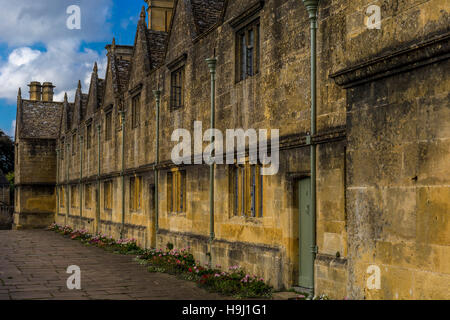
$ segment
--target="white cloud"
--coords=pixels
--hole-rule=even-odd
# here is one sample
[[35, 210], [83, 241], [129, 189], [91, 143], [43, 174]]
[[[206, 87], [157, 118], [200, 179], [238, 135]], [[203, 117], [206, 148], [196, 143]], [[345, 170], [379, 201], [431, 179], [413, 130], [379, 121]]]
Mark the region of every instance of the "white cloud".
[[6, 132], [7, 135], [14, 138], [15, 136], [15, 130], [16, 124], [16, 120], [13, 120], [11, 123], [11, 127], [9, 132]]
[[[37, 43], [47, 43], [64, 39], [81, 39], [88, 42], [93, 41], [101, 41], [110, 34], [110, 26], [107, 22], [112, 4], [112, 0], [41, 0], [37, 1], [27, 0], [0, 0], [0, 41], [5, 42], [13, 46], [28, 46]], [[81, 10], [81, 30], [69, 30], [65, 24], [70, 15], [66, 13], [67, 8], [74, 4], [78, 5]]]
[[31, 62], [37, 58], [42, 53], [38, 50], [32, 50], [31, 48], [23, 47], [24, 48], [20, 48], [13, 50], [13, 51], [9, 56], [8, 60], [10, 64], [18, 67], [22, 65], [27, 64]]
[[[64, 94], [64, 90], [68, 92], [69, 99], [72, 101], [79, 78], [83, 85], [83, 92], [87, 92], [94, 61], [98, 61], [99, 77], [103, 77], [106, 66], [105, 52], [99, 52], [89, 49], [81, 50], [81, 45], [87, 43], [95, 41], [109, 41], [112, 37], [109, 26], [107, 22], [112, 4], [112, 0], [80, 0], [76, 1], [56, 0], [42, 0], [38, 1], [22, 0], [0, 0], [0, 42], [8, 45], [7, 57], [0, 58], [0, 99], [5, 99], [10, 103], [15, 103], [18, 88], [22, 87], [22, 98], [28, 98], [28, 89], [27, 84], [32, 81], [51, 81], [55, 86], [55, 100], [62, 101]], [[69, 30], [66, 26], [67, 15], [66, 8], [73, 4], [78, 4], [81, 9], [81, 30]]]
[[87, 49], [81, 52], [79, 50], [79, 44], [76, 44], [72, 41], [60, 41], [49, 44], [46, 51], [33, 50], [28, 47], [23, 47], [15, 49], [8, 57], [8, 62], [0, 65], [0, 84], [0, 98], [4, 98], [11, 102], [15, 101], [18, 88], [22, 87], [22, 98], [28, 99], [28, 92], [27, 84], [32, 81], [37, 81], [41, 82], [50, 81], [56, 86], [55, 91], [55, 100], [61, 101], [65, 91], [67, 91], [70, 99], [72, 101], [77, 83], [80, 78], [84, 85], [83, 92], [87, 92], [94, 61], [98, 61], [99, 72], [99, 76], [103, 77], [106, 66], [106, 57], [104, 52], [100, 54], [96, 51]]

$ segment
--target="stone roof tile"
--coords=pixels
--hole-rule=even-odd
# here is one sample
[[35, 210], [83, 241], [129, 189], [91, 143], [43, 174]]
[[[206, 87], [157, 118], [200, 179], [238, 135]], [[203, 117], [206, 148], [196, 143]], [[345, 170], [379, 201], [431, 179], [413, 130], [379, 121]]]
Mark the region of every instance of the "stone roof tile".
[[199, 35], [203, 33], [219, 21], [221, 17], [223, 9], [224, 11], [225, 0], [191, 0], [191, 2], [194, 19]]
[[152, 64], [152, 68], [156, 68], [163, 64], [165, 56], [165, 50], [166, 42], [168, 35], [168, 33], [160, 31], [147, 30], [147, 35], [148, 45], [150, 53], [150, 57]]
[[22, 115], [19, 136], [22, 138], [33, 138], [54, 139], [58, 137], [60, 128], [60, 121], [62, 114], [62, 103], [58, 102], [46, 102], [38, 101], [22, 100]]

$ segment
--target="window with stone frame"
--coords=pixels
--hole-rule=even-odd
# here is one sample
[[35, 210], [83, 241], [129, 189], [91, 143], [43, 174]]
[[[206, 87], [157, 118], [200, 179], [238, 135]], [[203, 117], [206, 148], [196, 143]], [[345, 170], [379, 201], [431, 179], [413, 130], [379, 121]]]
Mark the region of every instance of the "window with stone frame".
[[77, 143], [76, 138], [76, 134], [75, 132], [72, 136], [72, 147], [71, 145], [72, 149], [72, 155], [75, 155], [76, 153], [76, 147]]
[[233, 197], [232, 203], [234, 216], [259, 217], [263, 217], [263, 177], [261, 174], [261, 169], [260, 165], [252, 165], [247, 163], [244, 165], [237, 165], [232, 167], [231, 182], [231, 193]]
[[141, 98], [141, 94], [139, 93], [132, 97], [132, 127], [134, 128], [138, 126], [139, 124], [140, 118]]
[[63, 186], [59, 188], [59, 193], [60, 207], [63, 208], [65, 207], [65, 195], [66, 197], [65, 190], [65, 186], [64, 188]]
[[84, 195], [85, 204], [85, 208], [92, 208], [93, 199], [92, 197], [92, 193], [93, 187], [92, 189], [92, 184], [86, 184], [84, 188], [85, 188]]
[[104, 198], [104, 209], [106, 210], [110, 210], [112, 209], [113, 197], [112, 191], [113, 187], [113, 182], [111, 181], [105, 181], [103, 186]]
[[60, 155], [62, 161], [64, 159], [65, 151], [66, 151], [65, 148], [65, 143], [63, 138], [61, 141]]
[[236, 52], [236, 82], [241, 81], [258, 73], [260, 64], [260, 27], [259, 18], [238, 31], [236, 34], [236, 46], [235, 44]]
[[186, 171], [177, 169], [167, 173], [167, 192], [168, 212], [175, 213], [182, 213], [186, 211]]
[[112, 136], [112, 111], [108, 111], [105, 116], [105, 128], [106, 132], [105, 133], [105, 137], [106, 141], [107, 141], [111, 140]]
[[174, 110], [183, 107], [184, 103], [184, 66], [183, 66], [171, 72], [171, 84], [170, 101], [171, 109]]
[[86, 148], [89, 149], [91, 148], [92, 144], [92, 125], [93, 124], [89, 123], [86, 128]]
[[129, 198], [130, 206], [130, 210], [133, 211], [137, 211], [141, 209], [142, 207], [142, 177], [136, 176], [130, 178], [130, 200]]
[[79, 192], [78, 186], [74, 185], [73, 184], [70, 188], [70, 203], [72, 208], [77, 208], [79, 203]]

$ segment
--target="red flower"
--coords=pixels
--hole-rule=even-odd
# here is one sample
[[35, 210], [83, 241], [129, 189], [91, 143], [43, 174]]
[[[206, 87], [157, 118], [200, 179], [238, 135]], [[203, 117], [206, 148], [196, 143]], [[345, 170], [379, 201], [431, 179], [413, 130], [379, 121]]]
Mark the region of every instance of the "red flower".
[[190, 268], [189, 267], [188, 272], [192, 272], [192, 268]]

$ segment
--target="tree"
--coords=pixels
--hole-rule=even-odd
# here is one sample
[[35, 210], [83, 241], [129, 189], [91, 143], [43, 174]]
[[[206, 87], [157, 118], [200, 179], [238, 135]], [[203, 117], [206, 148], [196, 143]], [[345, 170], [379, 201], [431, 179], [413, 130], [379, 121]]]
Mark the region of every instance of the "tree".
[[0, 129], [0, 170], [4, 173], [6, 174], [14, 171], [14, 143], [11, 138]]

